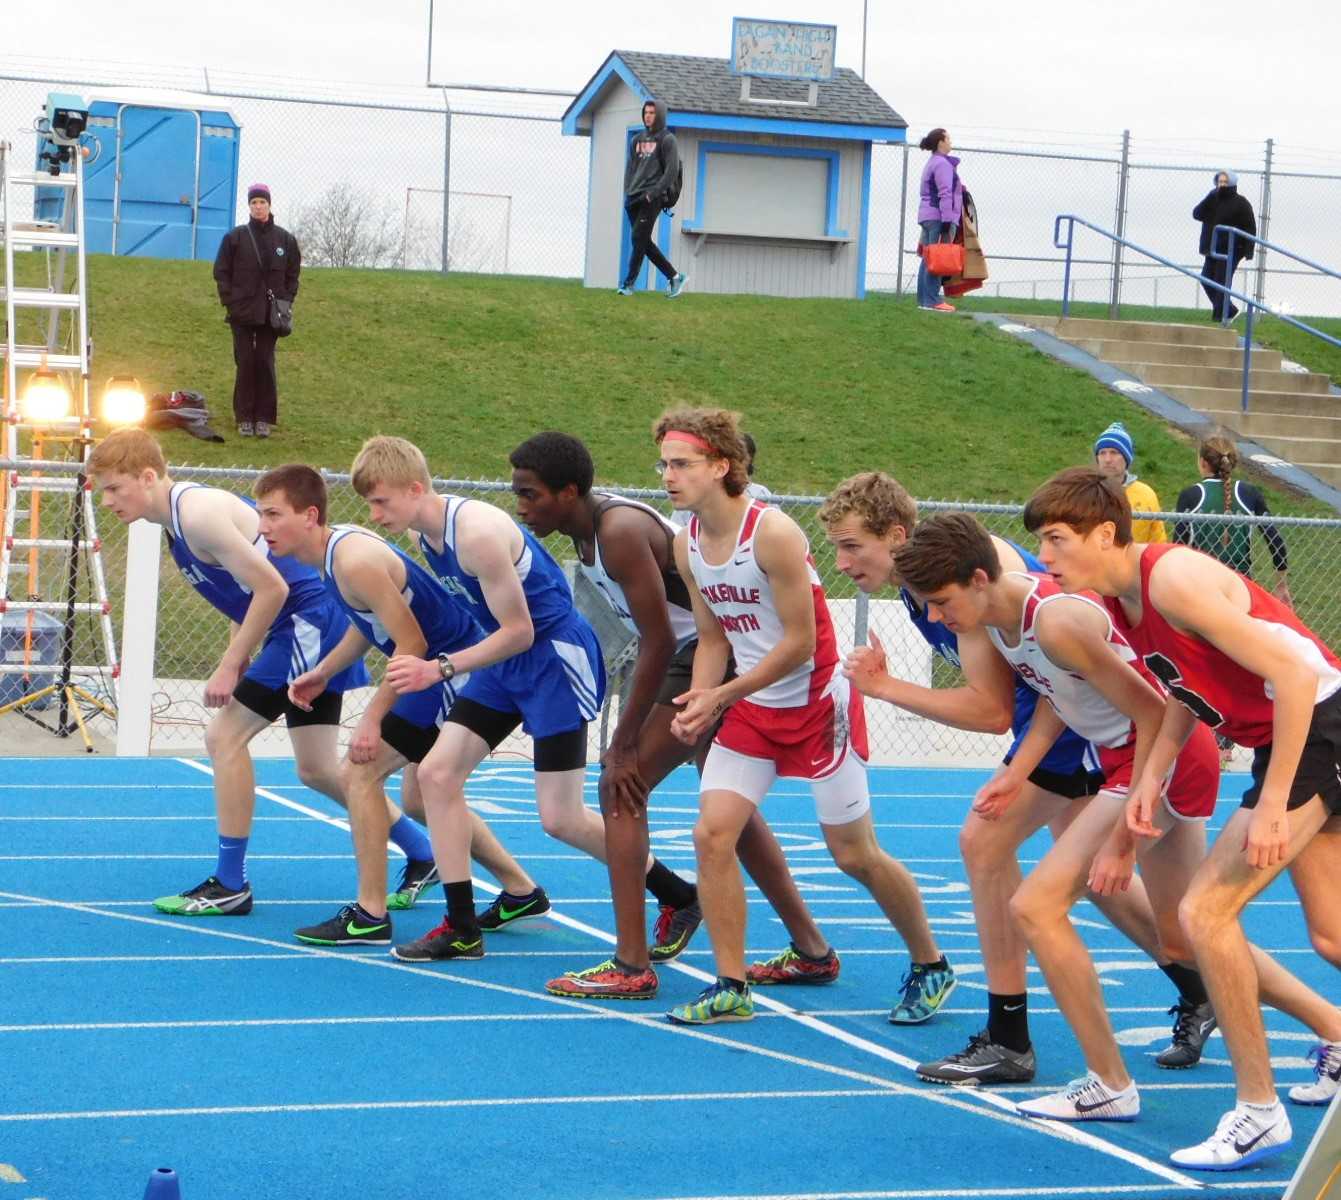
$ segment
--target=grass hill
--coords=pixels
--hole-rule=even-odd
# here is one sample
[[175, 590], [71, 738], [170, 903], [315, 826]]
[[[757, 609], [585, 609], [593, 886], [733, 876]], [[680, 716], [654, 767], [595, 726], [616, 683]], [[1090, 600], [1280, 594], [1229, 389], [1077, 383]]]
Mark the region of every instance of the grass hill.
[[[137, 375], [150, 392], [186, 387], [206, 394], [227, 444], [211, 446], [179, 433], [165, 436], [170, 460], [218, 465], [270, 465], [295, 459], [344, 470], [364, 437], [376, 432], [404, 433], [423, 447], [435, 472], [455, 478], [505, 478], [508, 450], [538, 429], [563, 428], [589, 442], [602, 482], [654, 487], [650, 422], [664, 407], [678, 403], [723, 405], [740, 411], [759, 444], [758, 477], [778, 492], [821, 493], [855, 470], [879, 467], [893, 472], [919, 498], [1019, 501], [1055, 469], [1088, 460], [1093, 439], [1113, 419], [1124, 419], [1136, 439], [1138, 472], [1169, 505], [1196, 473], [1190, 444], [1143, 410], [1079, 372], [1057, 365], [1020, 342], [970, 321], [920, 312], [907, 300], [795, 301], [692, 293], [673, 303], [658, 294], [624, 298], [571, 281], [364, 270], [308, 270], [296, 306], [296, 334], [279, 345], [280, 429], [269, 442], [237, 438], [231, 422], [232, 350], [207, 264], [97, 256], [89, 260], [91, 324], [96, 347], [95, 382], [122, 371]], [[1318, 513], [1319, 505], [1273, 490], [1269, 500], [1277, 512]]]

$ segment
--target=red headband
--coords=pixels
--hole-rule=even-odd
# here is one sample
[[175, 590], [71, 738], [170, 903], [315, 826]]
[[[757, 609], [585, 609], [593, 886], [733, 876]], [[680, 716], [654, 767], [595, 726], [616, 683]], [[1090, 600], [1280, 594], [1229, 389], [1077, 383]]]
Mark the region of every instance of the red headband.
[[720, 456], [714, 447], [704, 439], [694, 434], [676, 430], [668, 430], [662, 437], [661, 441], [669, 439], [679, 440], [698, 447], [715, 456]]

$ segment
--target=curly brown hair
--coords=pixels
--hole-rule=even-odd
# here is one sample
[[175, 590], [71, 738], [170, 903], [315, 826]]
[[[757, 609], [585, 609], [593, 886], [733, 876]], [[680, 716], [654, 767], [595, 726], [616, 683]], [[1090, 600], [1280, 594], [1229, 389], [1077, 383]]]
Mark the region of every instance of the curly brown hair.
[[726, 459], [729, 468], [722, 484], [729, 496], [736, 497], [745, 491], [749, 481], [748, 468], [750, 457], [740, 426], [740, 414], [721, 409], [682, 408], [669, 410], [656, 419], [652, 426], [653, 436], [658, 446], [668, 434], [679, 431], [705, 441], [712, 448], [711, 457]]
[[901, 484], [890, 475], [879, 471], [869, 471], [850, 476], [835, 487], [818, 511], [819, 521], [829, 530], [852, 512], [859, 516], [866, 530], [882, 538], [895, 526], [900, 526], [910, 536], [917, 521], [917, 503]]

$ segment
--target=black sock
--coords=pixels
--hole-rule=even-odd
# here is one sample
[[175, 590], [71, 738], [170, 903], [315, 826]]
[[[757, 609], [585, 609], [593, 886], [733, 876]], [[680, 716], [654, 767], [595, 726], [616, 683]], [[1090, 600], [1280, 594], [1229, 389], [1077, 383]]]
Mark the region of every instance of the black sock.
[[696, 887], [672, 872], [659, 860], [654, 859], [651, 867], [646, 874], [646, 886], [659, 903], [676, 908], [682, 908], [692, 903], [697, 897]]
[[1194, 968], [1175, 963], [1160, 966], [1161, 971], [1167, 976], [1177, 989], [1181, 998], [1193, 1005], [1205, 1004], [1209, 998], [1200, 973]]
[[733, 989], [740, 993], [744, 993], [747, 986], [745, 981], [728, 977], [718, 977], [719, 984]]
[[376, 916], [370, 913], [360, 904], [356, 903], [354, 906], [356, 913], [362, 922], [368, 925], [379, 925], [387, 923], [388, 917], [384, 912], [381, 916]]
[[939, 959], [932, 962], [913, 964], [927, 970], [944, 970], [948, 969], [948, 962], [945, 956], [942, 954]]
[[815, 963], [820, 963], [825, 962], [832, 957], [834, 952], [831, 945], [826, 947], [825, 953], [817, 957], [809, 955], [799, 949], [793, 940], [791, 947], [794, 953], [804, 961]]
[[475, 912], [473, 893], [473, 884], [469, 878], [463, 881], [451, 883], [444, 882], [443, 887], [447, 901], [447, 916], [454, 930], [471, 935], [479, 930]]
[[991, 1041], [1017, 1052], [1022, 1053], [1030, 1048], [1027, 1007], [1027, 994], [998, 994], [989, 992], [988, 1036]]

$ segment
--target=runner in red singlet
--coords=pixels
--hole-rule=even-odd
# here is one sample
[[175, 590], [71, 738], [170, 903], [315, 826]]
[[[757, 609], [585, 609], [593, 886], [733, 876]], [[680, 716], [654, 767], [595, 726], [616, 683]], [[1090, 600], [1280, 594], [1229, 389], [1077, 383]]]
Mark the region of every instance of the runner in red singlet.
[[1077, 467], [1057, 474], [1034, 495], [1025, 509], [1025, 524], [1041, 538], [1040, 558], [1065, 591], [1095, 590], [1105, 598], [1119, 628], [1180, 704], [1168, 704], [1158, 737], [1128, 800], [1128, 826], [1139, 836], [1150, 836], [1150, 818], [1160, 781], [1199, 720], [1254, 750], [1253, 781], [1190, 884], [1179, 913], [1201, 969], [1236, 1073], [1237, 1103], [1206, 1141], [1173, 1152], [1172, 1162], [1193, 1169], [1234, 1170], [1278, 1153], [1291, 1144], [1291, 1124], [1276, 1095], [1260, 1005], [1266, 1002], [1302, 1018], [1319, 1034], [1317, 1082], [1289, 1091], [1295, 1103], [1328, 1103], [1341, 1074], [1341, 1012], [1279, 968], [1253, 955], [1241, 926], [1242, 909], [1288, 866], [1315, 947], [1335, 965], [1341, 965], [1341, 906], [1336, 903], [1335, 877], [1341, 870], [1341, 661], [1290, 609], [1218, 561], [1186, 546], [1142, 546], [1131, 542], [1131, 512], [1124, 495], [1094, 470]]

